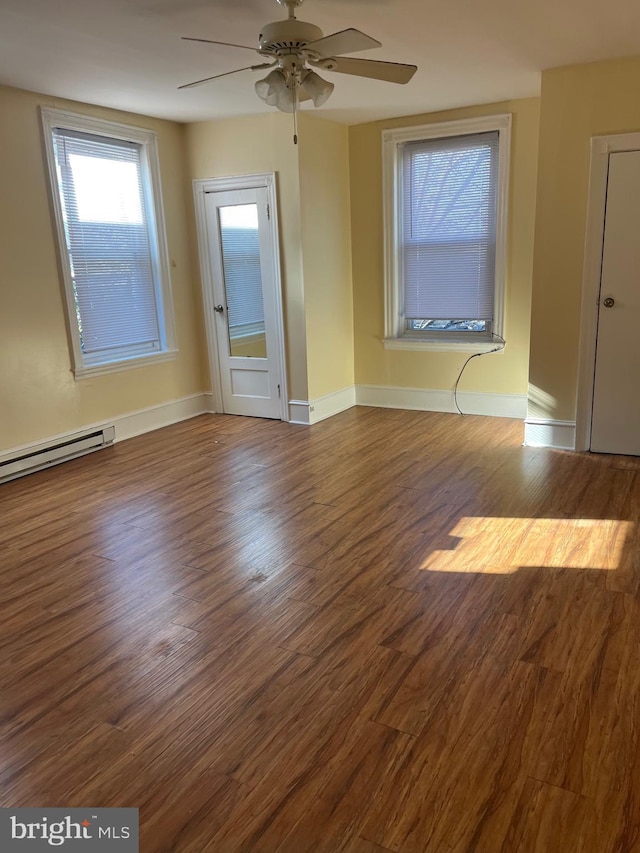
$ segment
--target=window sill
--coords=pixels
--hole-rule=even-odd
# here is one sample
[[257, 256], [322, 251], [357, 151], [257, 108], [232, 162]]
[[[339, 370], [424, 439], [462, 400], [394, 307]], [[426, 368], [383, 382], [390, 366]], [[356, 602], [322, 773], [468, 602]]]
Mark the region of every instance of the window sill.
[[[504, 348], [498, 341], [476, 341], [419, 339], [408, 337], [390, 338], [383, 339], [384, 348], [390, 350], [407, 350], [418, 351], [451, 352], [455, 351], [471, 353], [485, 353], [495, 350], [501, 353]], [[501, 347], [500, 351], [495, 349]]]
[[73, 370], [76, 380], [88, 378], [100, 375], [153, 365], [159, 363], [175, 360], [179, 351], [175, 349], [143, 356], [136, 356], [112, 362], [87, 366], [79, 366]]

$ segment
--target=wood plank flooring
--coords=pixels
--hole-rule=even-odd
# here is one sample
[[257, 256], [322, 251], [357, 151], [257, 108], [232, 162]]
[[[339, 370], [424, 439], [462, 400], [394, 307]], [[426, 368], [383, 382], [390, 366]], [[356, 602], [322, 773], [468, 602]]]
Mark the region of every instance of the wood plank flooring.
[[452, 853], [619, 853], [640, 850], [640, 459], [521, 448], [522, 424], [507, 420], [356, 408], [310, 428], [227, 416], [203, 416], [0, 487], [0, 806], [139, 806], [142, 853]]

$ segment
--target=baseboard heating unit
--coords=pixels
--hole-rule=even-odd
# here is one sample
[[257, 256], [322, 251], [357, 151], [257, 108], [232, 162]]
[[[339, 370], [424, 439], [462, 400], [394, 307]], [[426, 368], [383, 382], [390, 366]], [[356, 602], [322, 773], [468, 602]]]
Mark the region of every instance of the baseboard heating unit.
[[0, 460], [0, 483], [2, 483], [95, 451], [112, 444], [115, 438], [115, 427], [111, 425], [72, 435], [18, 451], [13, 455]]

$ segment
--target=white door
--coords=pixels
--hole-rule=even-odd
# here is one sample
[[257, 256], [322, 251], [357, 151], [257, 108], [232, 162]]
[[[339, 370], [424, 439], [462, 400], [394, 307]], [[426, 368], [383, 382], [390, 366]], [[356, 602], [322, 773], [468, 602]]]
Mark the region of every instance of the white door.
[[640, 151], [610, 153], [609, 165], [599, 306], [591, 437], [591, 451], [633, 455], [640, 455], [640, 396], [638, 392], [640, 376]]
[[224, 413], [269, 418], [283, 418], [282, 393], [283, 351], [279, 270], [274, 255], [277, 240], [266, 186], [228, 191], [205, 191], [204, 207], [210, 276], [209, 286], [211, 299], [205, 300], [207, 304], [210, 348], [215, 347], [211, 360], [218, 368]]

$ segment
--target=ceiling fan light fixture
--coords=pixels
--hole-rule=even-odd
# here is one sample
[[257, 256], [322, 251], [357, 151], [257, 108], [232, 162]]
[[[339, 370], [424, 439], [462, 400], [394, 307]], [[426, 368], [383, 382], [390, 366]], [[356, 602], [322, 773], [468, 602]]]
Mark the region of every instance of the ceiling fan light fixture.
[[304, 86], [300, 85], [294, 73], [289, 74], [281, 69], [274, 69], [264, 78], [256, 82], [254, 87], [257, 95], [265, 103], [270, 106], [275, 106], [279, 111], [290, 113], [294, 111], [294, 104], [314, 98], [314, 94], [305, 90]]
[[278, 106], [279, 102], [285, 97], [288, 91], [284, 75], [280, 69], [274, 69], [264, 78], [256, 82], [254, 87], [257, 95], [263, 102], [270, 106]]
[[267, 106], [274, 106], [282, 112], [293, 112], [297, 94], [297, 103], [312, 99], [315, 108], [321, 106], [328, 100], [334, 89], [334, 85], [320, 77], [315, 71], [308, 70], [299, 84], [295, 74], [287, 74], [281, 69], [274, 69], [264, 78], [256, 82], [254, 87], [257, 95]]
[[325, 103], [331, 95], [334, 89], [334, 84], [324, 80], [316, 72], [309, 70], [306, 74], [303, 80], [302, 87], [310, 99], [312, 100], [315, 107], [320, 107]]
[[286, 85], [286, 82], [279, 93], [277, 101], [275, 105], [279, 111], [287, 113], [294, 113], [294, 88]]

